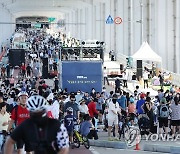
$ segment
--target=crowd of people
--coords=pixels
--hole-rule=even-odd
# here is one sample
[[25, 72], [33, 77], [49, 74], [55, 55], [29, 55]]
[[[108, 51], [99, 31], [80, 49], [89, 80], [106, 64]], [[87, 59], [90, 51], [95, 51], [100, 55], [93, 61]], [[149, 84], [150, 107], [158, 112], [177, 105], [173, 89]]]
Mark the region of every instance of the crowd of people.
[[[180, 131], [180, 96], [173, 86], [168, 90], [164, 91], [162, 88], [158, 90], [158, 95], [153, 98], [149, 92], [143, 93], [137, 85], [133, 94], [131, 94], [120, 88], [120, 83], [116, 83], [117, 86], [114, 91], [107, 91], [104, 86], [101, 91], [96, 91], [95, 87], [89, 92], [84, 92], [80, 90], [72, 92], [71, 89], [61, 89], [59, 86], [59, 82], [56, 76], [54, 80], [54, 86], [50, 87], [46, 81], [39, 77], [41, 58], [46, 57], [51, 61], [49, 64], [50, 70], [57, 70], [58, 52], [60, 45], [59, 41], [41, 31], [36, 31], [32, 30], [28, 31], [25, 30], [26, 37], [26, 41], [30, 43], [29, 50], [31, 51], [26, 54], [26, 63], [23, 63], [20, 69], [22, 70], [22, 78], [17, 79], [6, 70], [3, 75], [1, 68], [0, 91], [0, 132], [6, 132], [11, 133], [10, 137], [7, 141], [5, 148], [6, 153], [9, 153], [13, 151], [13, 145], [16, 141], [17, 147], [17, 152], [20, 154], [24, 145], [25, 145], [25, 150], [28, 154], [35, 150], [38, 154], [48, 152], [52, 153], [52, 154], [64, 149], [64, 154], [66, 154], [70, 143], [71, 147], [74, 148], [73, 132], [76, 125], [80, 125], [80, 133], [90, 139], [98, 140], [99, 136], [99, 126], [103, 126], [103, 130], [108, 132], [108, 140], [121, 140], [123, 136], [120, 133], [123, 128], [122, 126], [126, 120], [127, 125], [132, 127], [137, 125], [141, 131], [145, 128], [146, 133], [162, 133], [174, 135]], [[124, 71], [124, 87], [128, 88], [127, 81], [127, 76]], [[144, 76], [146, 86], [148, 87], [148, 83], [146, 80], [148, 74], [147, 72]], [[106, 75], [105, 79], [109, 85], [109, 82]], [[34, 68], [39, 73], [35, 73]], [[146, 118], [145, 122], [141, 119]]]

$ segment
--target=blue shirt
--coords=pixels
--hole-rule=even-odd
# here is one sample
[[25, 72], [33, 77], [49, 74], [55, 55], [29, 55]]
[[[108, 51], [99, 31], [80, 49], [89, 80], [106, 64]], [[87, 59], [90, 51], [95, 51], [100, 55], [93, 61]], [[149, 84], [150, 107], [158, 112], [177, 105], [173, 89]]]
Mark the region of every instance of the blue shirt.
[[90, 129], [92, 126], [92, 125], [89, 121], [86, 121], [82, 122], [80, 127], [80, 131], [83, 136], [87, 136], [89, 134], [90, 130]]
[[96, 104], [96, 109], [98, 110], [102, 110], [102, 104], [104, 103], [104, 99], [103, 98], [99, 98]]
[[143, 114], [145, 112], [142, 110], [142, 106], [145, 102], [145, 100], [143, 99], [139, 99], [141, 100], [137, 101], [136, 105], [136, 109], [138, 114]]
[[126, 104], [127, 100], [126, 96], [122, 95], [119, 99], [117, 99], [118, 104], [119, 102], [119, 106], [121, 106], [125, 111], [126, 109]]
[[76, 120], [73, 115], [66, 115], [64, 119], [64, 124], [68, 132], [69, 132], [73, 131], [74, 125], [74, 121]]

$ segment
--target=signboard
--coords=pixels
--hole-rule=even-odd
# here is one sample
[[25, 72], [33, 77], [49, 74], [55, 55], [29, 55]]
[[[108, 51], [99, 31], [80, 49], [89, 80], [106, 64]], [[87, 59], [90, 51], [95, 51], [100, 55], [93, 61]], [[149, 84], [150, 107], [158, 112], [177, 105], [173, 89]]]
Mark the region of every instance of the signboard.
[[122, 22], [122, 18], [118, 17], [117, 16], [114, 20], [114, 23], [117, 24], [121, 24]]
[[72, 61], [66, 62], [68, 61], [63, 61], [62, 64], [62, 89], [67, 88], [68, 92], [75, 92], [79, 90], [86, 92], [90, 92], [94, 87], [96, 90], [97, 91], [102, 91], [102, 63], [101, 61], [97, 62], [81, 61]]
[[41, 24], [39, 23], [35, 23], [34, 26], [36, 28], [41, 28]]
[[106, 24], [113, 24], [114, 22], [113, 18], [111, 16], [110, 14], [106, 20]]
[[48, 20], [48, 22], [52, 22], [55, 21], [56, 18], [52, 17], [49, 17]]

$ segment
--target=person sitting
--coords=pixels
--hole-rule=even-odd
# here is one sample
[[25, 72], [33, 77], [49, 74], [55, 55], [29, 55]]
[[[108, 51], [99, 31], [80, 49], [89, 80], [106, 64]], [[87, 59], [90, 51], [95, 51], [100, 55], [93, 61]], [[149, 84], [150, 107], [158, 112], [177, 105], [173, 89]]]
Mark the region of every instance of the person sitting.
[[96, 141], [98, 139], [98, 135], [97, 132], [94, 127], [92, 123], [92, 118], [91, 117], [87, 115], [87, 116], [84, 117], [84, 121], [81, 123], [80, 127], [80, 131], [81, 135], [85, 136], [90, 139], [93, 139], [93, 137]]

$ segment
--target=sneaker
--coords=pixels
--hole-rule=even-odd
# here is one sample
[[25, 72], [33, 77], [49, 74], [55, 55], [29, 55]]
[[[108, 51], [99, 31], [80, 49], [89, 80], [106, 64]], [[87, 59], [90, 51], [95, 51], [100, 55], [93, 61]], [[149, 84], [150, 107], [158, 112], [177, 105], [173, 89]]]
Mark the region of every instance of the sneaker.
[[119, 139], [120, 138], [116, 137], [115, 136], [114, 141], [119, 141]]
[[113, 141], [113, 138], [109, 137], [108, 140], [109, 141]]

